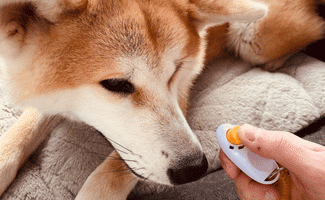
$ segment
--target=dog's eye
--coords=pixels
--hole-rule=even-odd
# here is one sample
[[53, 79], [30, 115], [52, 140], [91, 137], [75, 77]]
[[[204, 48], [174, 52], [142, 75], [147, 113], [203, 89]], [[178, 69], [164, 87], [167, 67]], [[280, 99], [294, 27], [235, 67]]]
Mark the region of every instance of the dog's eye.
[[131, 94], [133, 93], [135, 89], [133, 85], [133, 84], [128, 81], [124, 79], [107, 79], [100, 82], [100, 84], [106, 89], [112, 92], [124, 94]]

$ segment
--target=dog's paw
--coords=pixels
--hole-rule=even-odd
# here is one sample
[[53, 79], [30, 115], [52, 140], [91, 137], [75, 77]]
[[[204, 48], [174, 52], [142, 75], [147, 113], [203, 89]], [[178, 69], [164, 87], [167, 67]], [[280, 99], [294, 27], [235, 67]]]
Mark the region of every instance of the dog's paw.
[[0, 193], [0, 197], [15, 178], [17, 174], [19, 167], [19, 156], [13, 152], [8, 153], [0, 149]]

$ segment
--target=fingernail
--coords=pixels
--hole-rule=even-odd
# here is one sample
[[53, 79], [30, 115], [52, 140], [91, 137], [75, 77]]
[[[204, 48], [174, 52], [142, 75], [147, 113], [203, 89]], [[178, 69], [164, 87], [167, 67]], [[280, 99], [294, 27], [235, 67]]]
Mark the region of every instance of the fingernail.
[[239, 130], [240, 131], [238, 131], [240, 135], [247, 139], [251, 142], [254, 142], [255, 140], [255, 131], [253, 129], [249, 129], [247, 130], [246, 128], [245, 132], [241, 126]]

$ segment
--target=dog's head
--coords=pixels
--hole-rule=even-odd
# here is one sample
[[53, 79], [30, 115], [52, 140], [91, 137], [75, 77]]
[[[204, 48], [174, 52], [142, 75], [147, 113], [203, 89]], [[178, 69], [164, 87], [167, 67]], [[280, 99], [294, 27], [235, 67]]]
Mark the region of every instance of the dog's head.
[[46, 113], [61, 113], [76, 117], [101, 131], [109, 140], [134, 174], [153, 181], [165, 184], [180, 184], [196, 180], [207, 172], [208, 164], [199, 141], [190, 128], [184, 116], [189, 91], [192, 82], [202, 69], [205, 45], [204, 41], [205, 29], [210, 26], [230, 21], [253, 21], [264, 16], [267, 8], [263, 5], [244, 0], [228, 0], [218, 1], [196, 0], [37, 0], [2, 0], [0, 4], [0, 51], [7, 63], [8, 80], [12, 98], [18, 103], [24, 106], [33, 106]]

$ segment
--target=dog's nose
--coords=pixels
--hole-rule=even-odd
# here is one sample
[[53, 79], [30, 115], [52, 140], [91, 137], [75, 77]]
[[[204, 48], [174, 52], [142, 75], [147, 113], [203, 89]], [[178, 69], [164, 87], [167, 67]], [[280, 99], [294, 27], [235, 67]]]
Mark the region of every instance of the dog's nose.
[[172, 184], [177, 185], [188, 183], [197, 180], [203, 176], [206, 172], [208, 168], [208, 163], [205, 155], [203, 153], [202, 155], [194, 157], [188, 157], [184, 159], [179, 160], [178, 162], [167, 170], [167, 174]]

